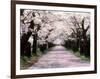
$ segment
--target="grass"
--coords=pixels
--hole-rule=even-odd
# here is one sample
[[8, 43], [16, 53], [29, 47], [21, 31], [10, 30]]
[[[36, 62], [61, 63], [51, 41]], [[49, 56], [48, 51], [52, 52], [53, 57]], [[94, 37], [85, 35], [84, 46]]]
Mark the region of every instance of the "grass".
[[74, 53], [77, 57], [79, 57], [83, 60], [90, 61], [90, 57], [80, 54], [80, 52], [78, 51]]
[[20, 63], [21, 69], [26, 69], [31, 66], [35, 63], [37, 62], [39, 57], [37, 56], [32, 56], [31, 58], [25, 57], [27, 56], [22, 56], [20, 60]]
[[40, 57], [41, 55], [42, 57], [42, 54], [38, 48], [37, 53], [37, 55], [33, 53], [31, 57], [29, 58], [26, 56], [21, 56], [20, 59], [20, 68], [21, 70], [29, 68], [31, 66], [37, 62]]
[[83, 60], [90, 61], [90, 57], [80, 54], [80, 52], [78, 51], [74, 51], [71, 49], [67, 48], [65, 49], [70, 51], [76, 56]]

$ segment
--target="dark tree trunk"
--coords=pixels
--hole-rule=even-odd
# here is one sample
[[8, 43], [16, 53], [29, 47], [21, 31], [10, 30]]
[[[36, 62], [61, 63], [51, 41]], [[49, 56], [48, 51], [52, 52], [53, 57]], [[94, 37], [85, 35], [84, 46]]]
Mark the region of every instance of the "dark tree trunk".
[[86, 51], [88, 50], [87, 44], [88, 46], [87, 42], [87, 38], [86, 33], [87, 32], [83, 31], [83, 33], [82, 37], [83, 35], [82, 39], [83, 39], [81, 43], [81, 54], [87, 55], [85, 54], [90, 53]]
[[88, 50], [87, 47], [87, 41], [86, 32], [84, 32], [83, 39], [84, 39], [83, 46], [84, 50], [84, 54], [87, 55], [87, 53], [90, 53], [86, 51]]
[[49, 43], [47, 42], [46, 50], [47, 49], [49, 48]]
[[33, 48], [32, 52], [35, 54], [36, 54], [37, 46], [37, 34], [34, 34], [33, 37], [34, 41], [33, 39]]
[[25, 50], [25, 56], [30, 57], [31, 57], [31, 43], [29, 42], [28, 41], [25, 47], [26, 52]]
[[[28, 44], [28, 39], [29, 39], [29, 37], [32, 35], [32, 32], [30, 30], [26, 33], [23, 34], [21, 38], [21, 47], [20, 50], [21, 50], [21, 56], [25, 55], [26, 51], [28, 52], [28, 50], [29, 50], [29, 53], [31, 53], [29, 49], [31, 48], [30, 45]], [[34, 23], [33, 20], [30, 23], [29, 29], [34, 29]], [[25, 48], [27, 47], [27, 44], [29, 45], [28, 49]], [[23, 9], [21, 13], [23, 13]], [[30, 48], [29, 48], [30, 47]]]
[[25, 48], [27, 44], [27, 42], [32, 33], [33, 32], [28, 32], [27, 34], [23, 34], [21, 38], [21, 44], [20, 42], [21, 46], [20, 50], [21, 52], [21, 56], [25, 55], [26, 49]]

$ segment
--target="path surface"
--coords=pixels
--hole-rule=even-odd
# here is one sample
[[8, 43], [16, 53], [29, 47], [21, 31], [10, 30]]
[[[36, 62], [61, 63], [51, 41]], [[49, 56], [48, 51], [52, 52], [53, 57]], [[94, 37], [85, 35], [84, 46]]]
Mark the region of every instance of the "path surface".
[[39, 68], [37, 69], [42, 68], [61, 68], [74, 67], [87, 66], [91, 65], [89, 63], [89, 61], [86, 61], [82, 60], [74, 55], [71, 50], [70, 52], [68, 49], [68, 51], [62, 46], [56, 46], [52, 48], [48, 51], [48, 52], [39, 59], [38, 62], [31, 66], [29, 69], [33, 69], [36, 68], [34, 69]]

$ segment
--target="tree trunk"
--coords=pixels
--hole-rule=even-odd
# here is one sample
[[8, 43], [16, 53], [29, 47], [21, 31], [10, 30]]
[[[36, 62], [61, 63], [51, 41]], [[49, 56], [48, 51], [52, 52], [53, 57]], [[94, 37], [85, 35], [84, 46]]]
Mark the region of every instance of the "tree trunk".
[[25, 48], [27, 44], [28, 40], [32, 33], [33, 32], [28, 32], [27, 34], [23, 34], [21, 38], [21, 44], [20, 42], [21, 46], [20, 50], [21, 52], [21, 56], [25, 55], [26, 49]]
[[81, 48], [81, 54], [82, 54], [86, 55], [87, 53], [87, 40], [86, 33], [87, 32], [83, 31], [83, 37], [82, 38], [83, 40], [81, 44], [82, 45]]
[[85, 32], [83, 37], [84, 41], [83, 44], [84, 48], [83, 46], [84, 50], [84, 54], [86, 55], [88, 55], [86, 54], [90, 52], [87, 52], [87, 39], [86, 34]]
[[46, 41], [46, 49], [48, 49], [49, 48], [48, 41]]
[[37, 46], [37, 34], [34, 34], [33, 37], [33, 51], [31, 51], [35, 54], [36, 54]]
[[31, 55], [31, 43], [29, 42], [28, 41], [25, 47], [26, 52], [25, 50], [25, 56], [29, 57], [30, 59]]

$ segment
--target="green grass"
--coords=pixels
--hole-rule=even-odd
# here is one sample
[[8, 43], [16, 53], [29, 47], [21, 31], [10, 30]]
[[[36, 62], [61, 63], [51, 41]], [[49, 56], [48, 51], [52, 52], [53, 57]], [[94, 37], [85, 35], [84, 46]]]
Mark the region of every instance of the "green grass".
[[26, 69], [38, 61], [39, 56], [33, 56], [30, 58], [29, 58], [25, 56], [21, 56], [20, 61], [20, 65], [21, 69]]
[[26, 69], [33, 65], [33, 64], [37, 62], [40, 57], [41, 55], [42, 57], [42, 54], [40, 50], [38, 48], [37, 53], [37, 55], [33, 53], [31, 57], [29, 58], [26, 56], [21, 56], [20, 59], [20, 69], [23, 70], [21, 69]]
[[83, 60], [90, 61], [90, 57], [84, 56], [86, 55], [81, 55], [79, 51], [73, 53], [78, 57], [79, 57]]
[[76, 56], [83, 60], [90, 61], [90, 57], [80, 54], [80, 52], [78, 51], [73, 51], [72, 49], [66, 48], [67, 52], [69, 50], [70, 51]]

